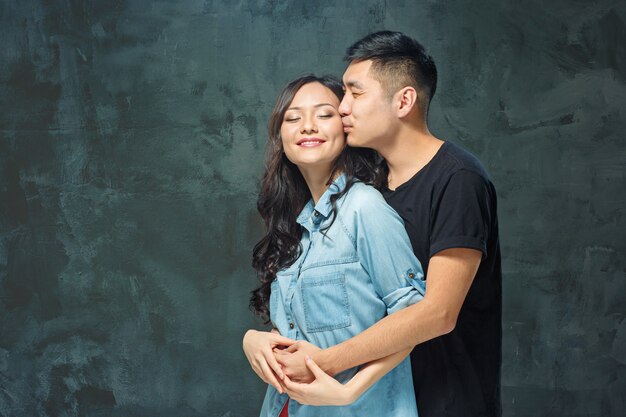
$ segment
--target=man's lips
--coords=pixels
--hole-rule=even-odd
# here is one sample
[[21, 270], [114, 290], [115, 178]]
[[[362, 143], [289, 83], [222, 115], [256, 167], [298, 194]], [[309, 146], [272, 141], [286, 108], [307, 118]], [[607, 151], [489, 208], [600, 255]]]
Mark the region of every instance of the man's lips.
[[346, 119], [342, 119], [343, 127], [344, 132], [346, 133], [350, 131], [353, 127], [353, 125], [347, 122]]
[[326, 142], [326, 141], [320, 138], [313, 137], [309, 138], [304, 138], [300, 140], [296, 143], [298, 146], [307, 147], [312, 147], [319, 146]]

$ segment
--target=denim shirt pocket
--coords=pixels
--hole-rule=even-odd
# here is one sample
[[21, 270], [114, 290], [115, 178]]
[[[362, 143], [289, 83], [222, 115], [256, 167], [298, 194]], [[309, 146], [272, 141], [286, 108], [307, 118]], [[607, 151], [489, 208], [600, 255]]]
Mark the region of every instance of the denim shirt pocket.
[[301, 288], [300, 293], [304, 312], [306, 327], [308, 332], [320, 332], [343, 328], [351, 325], [350, 306], [346, 284], [345, 275], [340, 273], [335, 273], [315, 276], [308, 276], [301, 284]]

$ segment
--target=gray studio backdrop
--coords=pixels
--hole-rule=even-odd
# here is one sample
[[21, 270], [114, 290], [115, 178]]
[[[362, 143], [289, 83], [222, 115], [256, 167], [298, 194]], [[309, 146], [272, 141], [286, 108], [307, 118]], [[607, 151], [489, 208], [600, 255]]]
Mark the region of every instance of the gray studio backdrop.
[[623, 416], [626, 409], [625, 235], [626, 3], [617, 1], [292, 1], [4, 0], [0, 1], [0, 379], [0, 416], [164, 416], [256, 416], [265, 387], [251, 372], [240, 348], [243, 331], [260, 325], [248, 310], [248, 297], [256, 278], [250, 266], [251, 249], [263, 231], [254, 206], [264, 150], [266, 120], [278, 89], [290, 79], [307, 72], [342, 74], [344, 48], [368, 32], [383, 29], [401, 30], [423, 41], [439, 65], [440, 84], [431, 115], [432, 132], [473, 151], [486, 165], [498, 190], [504, 277], [503, 405], [505, 416]]

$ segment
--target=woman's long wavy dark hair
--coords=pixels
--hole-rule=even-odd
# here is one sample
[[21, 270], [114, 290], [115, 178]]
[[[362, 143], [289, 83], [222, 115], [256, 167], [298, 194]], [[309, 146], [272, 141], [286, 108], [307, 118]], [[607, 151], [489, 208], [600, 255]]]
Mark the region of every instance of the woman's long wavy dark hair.
[[[250, 308], [269, 322], [269, 301], [271, 284], [278, 271], [291, 265], [298, 257], [301, 252], [300, 240], [302, 235], [302, 228], [296, 221], [297, 216], [311, 198], [311, 193], [298, 167], [288, 160], [284, 152], [280, 132], [286, 110], [301, 87], [307, 84], [317, 82], [329, 89], [341, 100], [344, 94], [341, 83], [333, 76], [322, 76], [306, 75], [290, 82], [279, 94], [268, 123], [268, 139], [265, 168], [257, 204], [257, 208], [266, 225], [266, 235], [254, 246], [252, 266], [256, 270], [261, 285], [251, 293]], [[334, 163], [329, 182], [340, 172], [347, 175], [347, 185], [343, 191], [331, 196], [333, 221], [336, 208], [336, 201], [349, 190], [354, 182], [359, 181], [377, 186], [383, 177], [382, 172], [383, 166], [377, 153], [371, 149], [346, 147]]]

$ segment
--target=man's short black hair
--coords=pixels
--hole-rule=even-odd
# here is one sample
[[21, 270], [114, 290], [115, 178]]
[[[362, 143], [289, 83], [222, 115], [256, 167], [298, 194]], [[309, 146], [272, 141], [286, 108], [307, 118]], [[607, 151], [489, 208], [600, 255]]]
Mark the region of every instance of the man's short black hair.
[[435, 93], [437, 81], [437, 69], [431, 56], [426, 53], [424, 47], [416, 40], [400, 32], [384, 31], [379, 31], [366, 36], [348, 48], [344, 59], [349, 62], [355, 62], [371, 60], [372, 64], [370, 71], [371, 76], [380, 82], [383, 88], [390, 97], [402, 88], [410, 85], [418, 92], [420, 108], [426, 118], [430, 102]]

